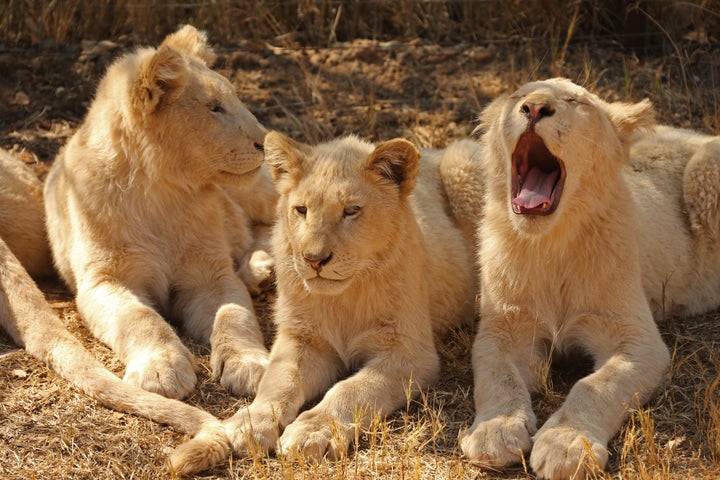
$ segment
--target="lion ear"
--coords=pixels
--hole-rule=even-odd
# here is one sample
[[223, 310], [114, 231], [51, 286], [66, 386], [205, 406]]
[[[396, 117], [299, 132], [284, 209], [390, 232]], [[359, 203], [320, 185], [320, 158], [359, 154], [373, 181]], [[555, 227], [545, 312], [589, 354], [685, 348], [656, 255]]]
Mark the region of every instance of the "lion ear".
[[188, 25], [184, 25], [175, 32], [167, 36], [163, 41], [161, 45], [171, 47], [189, 56], [199, 59], [208, 66], [213, 65], [217, 57], [212, 48], [208, 45], [207, 41], [206, 32], [197, 30], [194, 26]]
[[270, 167], [270, 171], [274, 181], [277, 183], [288, 173], [298, 171], [301, 167], [304, 157], [309, 153], [310, 147], [294, 140], [276, 131], [271, 131], [266, 134], [264, 141], [264, 148], [265, 161]]
[[185, 87], [188, 81], [188, 66], [186, 58], [179, 52], [167, 46], [161, 46], [154, 54], [143, 60], [138, 73], [133, 91], [133, 105], [144, 113], [153, 113], [161, 103], [177, 96]]
[[651, 129], [655, 124], [655, 112], [650, 100], [646, 99], [640, 102], [632, 104], [618, 102], [607, 104], [606, 109], [609, 118], [619, 138], [624, 144], [629, 145], [635, 132], [641, 129]]
[[411, 193], [415, 185], [416, 178], [419, 168], [419, 160], [420, 154], [416, 147], [409, 141], [402, 139], [394, 139], [378, 144], [368, 159], [367, 168], [371, 171], [377, 173], [382, 180], [391, 182], [399, 187], [401, 196], [405, 197]]

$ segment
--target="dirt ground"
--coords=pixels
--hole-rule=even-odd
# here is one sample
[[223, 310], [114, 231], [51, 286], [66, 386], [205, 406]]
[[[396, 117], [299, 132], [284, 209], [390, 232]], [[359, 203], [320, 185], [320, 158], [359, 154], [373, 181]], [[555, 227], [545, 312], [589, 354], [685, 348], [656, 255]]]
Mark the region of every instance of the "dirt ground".
[[[423, 147], [441, 147], [472, 132], [477, 114], [492, 98], [532, 79], [560, 75], [570, 77], [609, 100], [654, 100], [661, 122], [720, 135], [720, 57], [710, 44], [688, 44], [680, 56], [642, 57], [614, 48], [573, 47], [562, 59], [547, 52], [548, 46], [521, 47], [464, 44], [445, 47], [420, 40], [408, 43], [360, 41], [320, 50], [285, 48], [262, 43], [218, 47], [217, 69], [234, 81], [240, 97], [265, 125], [310, 143], [353, 132], [374, 141], [403, 136]], [[12, 344], [9, 338], [0, 332], [0, 478], [167, 478], [166, 455], [184, 436], [160, 424], [104, 409]], [[718, 374], [720, 343], [720, 311], [692, 319], [670, 319], [660, 327], [675, 356], [668, 382], [645, 409], [634, 413], [611, 444], [610, 476], [620, 478], [716, 478], [720, 473], [720, 409]], [[199, 478], [527, 478], [522, 466], [504, 473], [481, 470], [461, 458], [456, 441], [458, 432], [472, 421], [472, 379], [469, 355], [473, 329], [469, 326], [442, 339], [443, 380], [420, 401], [392, 417], [378, 435], [382, 447], [375, 446], [375, 434], [363, 436], [356, 451], [345, 461], [290, 468], [273, 458], [234, 459]], [[0, 49], [0, 146], [18, 155], [43, 177], [60, 147], [82, 120], [101, 74], [112, 59], [134, 45], [128, 38], [74, 45], [45, 44], [35, 50]], [[77, 314], [71, 296], [58, 280], [43, 280], [40, 286], [60, 317], [104, 363], [121, 376], [122, 366], [108, 349], [89, 336]], [[224, 419], [249, 399], [232, 397], [209, 376], [207, 348], [191, 345], [203, 366], [198, 387], [188, 400]], [[540, 422], [558, 405], [583, 366], [571, 362], [555, 375], [552, 390], [535, 397]], [[269, 326], [270, 291], [255, 300], [261, 318]]]

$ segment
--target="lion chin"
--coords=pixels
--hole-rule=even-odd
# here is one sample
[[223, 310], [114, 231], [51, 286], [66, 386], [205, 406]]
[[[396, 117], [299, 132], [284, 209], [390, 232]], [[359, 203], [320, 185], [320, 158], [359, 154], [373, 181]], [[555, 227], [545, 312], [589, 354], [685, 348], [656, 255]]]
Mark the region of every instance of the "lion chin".
[[304, 279], [303, 283], [305, 287], [310, 293], [322, 295], [335, 296], [342, 294], [351, 283], [351, 278], [345, 279], [329, 279], [318, 275], [314, 277]]

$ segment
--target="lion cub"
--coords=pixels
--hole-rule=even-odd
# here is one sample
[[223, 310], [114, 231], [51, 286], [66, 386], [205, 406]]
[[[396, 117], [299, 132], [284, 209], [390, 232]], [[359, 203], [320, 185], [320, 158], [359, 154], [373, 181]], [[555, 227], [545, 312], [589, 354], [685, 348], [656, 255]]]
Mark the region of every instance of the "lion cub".
[[[653, 126], [653, 111], [648, 100], [636, 104], [608, 103], [564, 78], [531, 83], [493, 102], [482, 115], [486, 192], [480, 253], [482, 299], [479, 329], [473, 348], [476, 420], [460, 441], [465, 456], [494, 467], [520, 462], [524, 453], [531, 452], [529, 464], [540, 478], [580, 478], [608, 462], [607, 442], [618, 430], [628, 409], [644, 402], [661, 383], [670, 359], [653, 319], [651, 305], [659, 319], [663, 308], [668, 312], [698, 313], [719, 306], [720, 279], [719, 202], [720, 194], [720, 139], [660, 127], [655, 135], [642, 131]], [[579, 348], [594, 359], [594, 372], [579, 381], [570, 391], [561, 408], [537, 431], [529, 391], [539, 386], [550, 354], [570, 354]]]
[[268, 355], [247, 288], [234, 272], [233, 262], [252, 242], [249, 221], [236, 198], [231, 198], [222, 185], [249, 185], [256, 181], [263, 161], [261, 146], [266, 131], [236, 96], [232, 83], [208, 67], [215, 58], [202, 33], [187, 25], [165, 39], [159, 48], [142, 48], [120, 59], [107, 70], [83, 124], [56, 158], [46, 182], [45, 199], [48, 233], [56, 265], [63, 279], [76, 291], [77, 309], [91, 332], [115, 351], [126, 366], [125, 381], [172, 398], [182, 398], [195, 386], [195, 358], [162, 316], [177, 320], [195, 340], [212, 345], [211, 361], [214, 374], [235, 393], [253, 393], [265, 369]]
[[[269, 367], [260, 384], [255, 400], [225, 423], [234, 450], [244, 453], [252, 441], [264, 448], [286, 454], [294, 452], [313, 458], [345, 455], [357, 424], [366, 427], [375, 414], [387, 414], [406, 404], [408, 394], [435, 382], [440, 366], [432, 334], [437, 333], [470, 318], [474, 291], [473, 243], [462, 234], [479, 215], [479, 205], [458, 185], [445, 185], [473, 169], [479, 146], [469, 141], [452, 146], [442, 153], [422, 157], [411, 143], [398, 139], [372, 145], [352, 136], [311, 147], [296, 142], [274, 131], [265, 138], [265, 151], [280, 197], [273, 240], [278, 296], [275, 311], [277, 335], [271, 351]], [[319, 404], [297, 416], [304, 403], [324, 393]], [[447, 191], [458, 201], [468, 200], [468, 204], [451, 206]], [[449, 211], [466, 212], [468, 217], [455, 220]]]

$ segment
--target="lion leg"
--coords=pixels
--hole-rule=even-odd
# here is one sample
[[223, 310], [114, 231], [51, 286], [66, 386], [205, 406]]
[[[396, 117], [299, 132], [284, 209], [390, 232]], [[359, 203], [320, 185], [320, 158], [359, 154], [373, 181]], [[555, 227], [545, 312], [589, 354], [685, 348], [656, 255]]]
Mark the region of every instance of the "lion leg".
[[720, 139], [715, 139], [704, 144], [693, 156], [685, 167], [683, 181], [684, 202], [689, 216], [690, 226], [696, 238], [701, 241], [701, 245], [708, 247], [717, 252], [720, 241]]
[[342, 369], [342, 364], [331, 348], [315, 339], [311, 342], [305, 341], [281, 329], [273, 345], [266, 374], [260, 382], [257, 395], [251, 405], [238, 411], [234, 416], [225, 421], [227, 433], [234, 450], [240, 454], [246, 454], [258, 448], [263, 452], [274, 450], [281, 430], [295, 419], [300, 408], [306, 401], [315, 397], [330, 386], [338, 377]]
[[[167, 398], [141, 389], [122, 381], [108, 370], [84, 348], [80, 341], [69, 332], [48, 305], [41, 292], [0, 238], [0, 325], [6, 329], [15, 342], [24, 347], [29, 354], [47, 364], [62, 377], [105, 406], [121, 412], [136, 414], [173, 427], [195, 437], [170, 455], [171, 468], [178, 474], [189, 474], [203, 470], [228, 457], [230, 447], [222, 423], [210, 414], [180, 401]], [[198, 442], [203, 445], [202, 452], [197, 449]]]
[[327, 455], [332, 458], [340, 458], [346, 455], [348, 447], [355, 437], [356, 428], [364, 429], [369, 427], [374, 418], [386, 415], [407, 404], [409, 399], [435, 380], [439, 370], [439, 360], [433, 344], [416, 343], [402, 347], [402, 351], [396, 350], [376, 351], [374, 356], [354, 375], [335, 384], [315, 407], [300, 414], [284, 431], [278, 443], [280, 452], [285, 455], [298, 455], [308, 459], [320, 459]]
[[126, 366], [125, 381], [149, 391], [171, 398], [183, 398], [193, 389], [196, 381], [196, 366], [194, 357], [165, 319], [144, 301], [124, 286], [110, 281], [99, 281], [87, 274], [78, 288], [76, 301], [79, 313], [93, 335], [111, 347]]
[[237, 395], [250, 395], [254, 394], [268, 364], [268, 354], [260, 327], [254, 312], [252, 300], [246, 287], [233, 271], [229, 261], [226, 268], [215, 271], [209, 268], [210, 263], [199, 263], [187, 267], [181, 274], [182, 286], [177, 288], [177, 293], [173, 309], [174, 315], [181, 318], [187, 332], [197, 341], [211, 346], [211, 364], [214, 377], [220, 378], [221, 384]]
[[649, 313], [645, 318], [619, 324], [618, 319], [589, 315], [579, 318], [575, 334], [580, 346], [588, 351], [594, 358], [596, 370], [576, 383], [569, 393], [561, 408], [551, 416], [534, 437], [534, 443], [529, 463], [539, 478], [557, 479], [572, 478], [583, 478], [604, 468], [608, 458], [607, 443], [618, 430], [630, 406], [644, 403], [660, 383], [669, 363], [669, 353]]
[[542, 339], [531, 329], [534, 322], [521, 316], [484, 315], [472, 349], [472, 357], [474, 376], [474, 397], [476, 416], [472, 426], [460, 435], [459, 442], [464, 455], [473, 461], [488, 467], [502, 467], [522, 462], [524, 455], [531, 450], [531, 436], [536, 430], [536, 418], [532, 408], [530, 391], [537, 383], [537, 376], [533, 374], [533, 366], [538, 365], [539, 343]]

